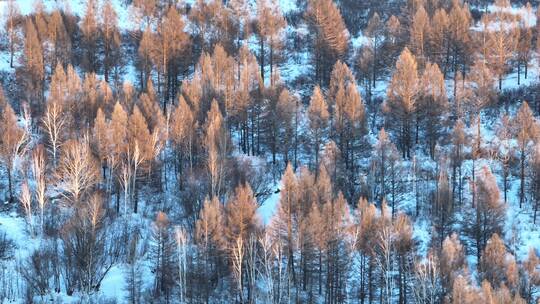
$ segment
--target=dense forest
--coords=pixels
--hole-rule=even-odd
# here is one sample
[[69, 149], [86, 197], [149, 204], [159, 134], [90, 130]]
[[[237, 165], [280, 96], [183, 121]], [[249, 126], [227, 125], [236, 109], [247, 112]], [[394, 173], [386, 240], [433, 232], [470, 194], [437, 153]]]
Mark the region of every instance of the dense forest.
[[499, 0], [233, 0], [0, 0], [0, 303], [309, 303], [530, 304], [540, 301], [540, 26], [537, 3]]

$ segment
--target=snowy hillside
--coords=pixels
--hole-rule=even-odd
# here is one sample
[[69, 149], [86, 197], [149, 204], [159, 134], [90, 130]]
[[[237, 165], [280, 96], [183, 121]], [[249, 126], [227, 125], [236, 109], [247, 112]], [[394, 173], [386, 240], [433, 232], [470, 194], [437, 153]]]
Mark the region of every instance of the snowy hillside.
[[540, 100], [538, 94], [540, 73], [538, 7], [503, 1], [452, 1], [244, 0], [217, 1], [109, 0], [0, 1], [0, 303], [537, 303], [540, 299]]

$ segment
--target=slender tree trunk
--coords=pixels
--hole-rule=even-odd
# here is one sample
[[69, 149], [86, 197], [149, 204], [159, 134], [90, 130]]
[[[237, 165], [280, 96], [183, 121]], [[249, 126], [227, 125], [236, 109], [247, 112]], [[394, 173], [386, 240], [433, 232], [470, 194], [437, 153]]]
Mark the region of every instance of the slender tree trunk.
[[521, 64], [518, 60], [517, 68], [518, 67], [517, 75], [518, 77], [517, 82], [518, 86], [520, 85], [521, 75]]
[[519, 208], [521, 209], [525, 199], [525, 172], [525, 147], [521, 147], [520, 160], [520, 195]]
[[265, 77], [265, 73], [264, 64], [265, 66], [264, 59], [264, 40], [262, 36], [262, 34], [259, 41], [260, 53], [260, 70], [262, 81], [264, 84]]
[[[10, 164], [7, 165], [8, 181], [9, 198], [9, 202], [12, 203], [13, 203], [13, 194], [12, 177], [12, 165]], [[11, 159], [10, 162], [12, 162]]]

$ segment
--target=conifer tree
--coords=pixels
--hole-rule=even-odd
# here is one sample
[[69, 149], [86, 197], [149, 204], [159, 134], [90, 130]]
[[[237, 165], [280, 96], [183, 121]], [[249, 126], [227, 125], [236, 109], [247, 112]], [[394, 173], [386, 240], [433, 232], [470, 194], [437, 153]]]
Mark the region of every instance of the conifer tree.
[[410, 151], [413, 146], [413, 139], [414, 115], [417, 109], [417, 97], [419, 90], [419, 81], [417, 71], [417, 64], [414, 57], [406, 47], [401, 54], [396, 64], [396, 70], [391, 79], [387, 93], [388, 97], [383, 106], [386, 115], [386, 124], [393, 130], [398, 141], [398, 146], [405, 158], [410, 158]]
[[444, 76], [436, 64], [427, 63], [420, 82], [421, 88], [417, 109], [417, 122], [416, 139], [417, 143], [420, 131], [418, 129], [419, 126], [424, 130], [430, 157], [435, 158], [435, 149], [442, 135], [442, 131], [444, 122], [444, 116], [448, 108], [448, 103], [444, 79]]
[[147, 85], [150, 81], [151, 73], [153, 65], [155, 42], [156, 37], [150, 28], [146, 28], [142, 34], [142, 36], [139, 42], [137, 62], [137, 66], [140, 71], [140, 75], [139, 82], [142, 89], [145, 90]]
[[88, 0], [86, 4], [86, 9], [85, 14], [82, 20], [81, 27], [81, 31], [83, 36], [83, 40], [82, 47], [84, 52], [83, 56], [83, 60], [82, 64], [86, 72], [93, 73], [97, 72], [98, 66], [98, 52], [99, 34], [97, 16], [98, 12], [97, 1], [95, 0]]
[[401, 162], [401, 158], [395, 146], [391, 141], [383, 127], [378, 134], [378, 141], [375, 147], [371, 167], [376, 182], [374, 194], [376, 200], [381, 203], [387, 201], [391, 202], [392, 216], [394, 216], [398, 202], [403, 191], [402, 174], [401, 176], [403, 170]]
[[471, 40], [470, 25], [472, 21], [470, 10], [467, 4], [462, 4], [458, 1], [453, 1], [449, 14], [449, 24], [448, 28], [449, 40], [449, 46], [450, 56], [448, 57], [449, 63], [449, 68], [453, 72], [454, 88], [454, 97], [456, 96], [457, 90], [458, 74], [464, 74], [466, 70], [464, 69], [470, 64], [471, 54]]
[[114, 71], [118, 66], [121, 60], [121, 51], [120, 44], [121, 46], [120, 34], [118, 28], [118, 20], [117, 14], [110, 0], [105, 0], [102, 4], [99, 23], [102, 38], [103, 64], [103, 68], [104, 78], [106, 82], [109, 82], [111, 71]]
[[[224, 222], [225, 226], [224, 233], [225, 237], [224, 248], [227, 252], [232, 268], [233, 279], [237, 290], [240, 302], [249, 301], [253, 301], [254, 278], [251, 276], [252, 272], [251, 268], [256, 266], [248, 262], [249, 256], [257, 236], [259, 229], [259, 220], [256, 212], [257, 208], [257, 202], [249, 185], [240, 185], [235, 190], [235, 194], [226, 205], [225, 216]], [[244, 290], [249, 290], [246, 297]]]
[[458, 120], [455, 125], [452, 132], [452, 143], [451, 160], [450, 158], [452, 169], [452, 196], [459, 204], [461, 206], [463, 197], [462, 193], [463, 189], [462, 172], [462, 165], [465, 158], [465, 153], [464, 148], [466, 147], [467, 141], [465, 131], [465, 127], [464, 123], [460, 120]]
[[52, 71], [58, 63], [67, 64], [71, 63], [72, 57], [72, 46], [70, 34], [68, 32], [64, 20], [60, 11], [56, 9], [52, 14], [49, 20], [48, 27], [48, 32], [47, 36], [51, 44], [50, 48], [53, 48], [48, 50], [47, 60], [50, 64], [50, 68]]
[[448, 61], [447, 63], [448, 49], [449, 38], [448, 36], [449, 18], [447, 13], [445, 9], [439, 7], [435, 12], [432, 18], [430, 35], [429, 37], [430, 45], [429, 43], [431, 57], [430, 57], [442, 70], [444, 77], [448, 70]]
[[488, 167], [484, 166], [478, 175], [472, 188], [475, 193], [476, 200], [474, 205], [466, 212], [466, 224], [463, 231], [470, 237], [476, 250], [477, 258], [480, 259], [482, 252], [486, 246], [488, 239], [493, 233], [502, 234], [503, 233], [506, 205], [501, 201], [499, 188], [498, 188], [495, 177]]
[[509, 254], [508, 254], [503, 240], [495, 233], [490, 237], [482, 254], [479, 265], [479, 269], [483, 280], [487, 280], [492, 286], [497, 288], [506, 282], [509, 283], [506, 276], [509, 260]]
[[292, 166], [288, 164], [281, 181], [282, 187], [281, 189], [277, 214], [278, 220], [276, 227], [281, 238], [283, 239], [284, 249], [286, 253], [285, 257], [287, 265], [287, 274], [289, 278], [289, 284], [294, 286], [286, 286], [289, 290], [297, 284], [297, 271], [294, 255], [297, 249], [299, 216], [298, 217], [299, 209], [299, 191], [297, 178], [294, 173]]
[[3, 132], [0, 136], [0, 160], [6, 169], [7, 170], [9, 202], [13, 202], [14, 197], [14, 180], [15, 160], [24, 154], [26, 146], [30, 138], [29, 130], [19, 126], [17, 117], [10, 105], [6, 103], [2, 110], [0, 122], [0, 128]]
[[192, 170], [194, 161], [193, 158], [193, 150], [196, 138], [196, 121], [192, 110], [185, 100], [183, 96], [179, 96], [179, 102], [172, 115], [170, 126], [170, 137], [177, 148], [177, 166], [180, 171], [179, 174], [182, 174], [183, 160], [187, 158], [190, 170]]
[[493, 68], [498, 79], [498, 87], [500, 92], [502, 89], [502, 79], [509, 67], [509, 61], [513, 58], [513, 54], [515, 50], [519, 32], [514, 30], [510, 31], [506, 31], [505, 29], [498, 29], [500, 30], [493, 31], [489, 33], [489, 51], [487, 60]]
[[465, 250], [459, 239], [457, 234], [454, 233], [450, 236], [448, 236], [444, 239], [439, 257], [441, 277], [442, 295], [444, 297], [451, 293], [452, 287], [466, 272], [467, 265], [466, 261]]
[[375, 87], [378, 73], [379, 57], [378, 53], [382, 43], [384, 32], [384, 25], [378, 13], [374, 13], [368, 22], [366, 30], [366, 34], [372, 41], [371, 49], [373, 50], [373, 57], [371, 71], [372, 71], [371, 82], [372, 86]]
[[7, 7], [5, 11], [5, 27], [7, 35], [10, 55], [10, 67], [13, 68], [14, 66], [14, 55], [20, 39], [18, 35], [17, 28], [17, 19], [20, 15], [20, 10], [18, 5], [15, 0], [8, 0], [7, 3]]
[[296, 163], [296, 153], [298, 145], [298, 117], [299, 107], [297, 98], [291, 94], [288, 90], [284, 89], [280, 93], [276, 107], [276, 111], [278, 115], [278, 134], [279, 143], [278, 148], [282, 154], [283, 161], [286, 166], [289, 162]]
[[152, 237], [154, 241], [154, 247], [152, 251], [153, 255], [155, 272], [154, 287], [154, 296], [158, 298], [164, 298], [168, 300], [172, 292], [172, 288], [174, 284], [173, 271], [175, 267], [173, 263], [174, 262], [173, 257], [173, 241], [169, 220], [166, 214], [159, 211], [153, 224]]
[[521, 33], [519, 35], [519, 39], [517, 42], [517, 49], [518, 81], [518, 85], [520, 85], [521, 79], [521, 68], [524, 67], [524, 78], [527, 79], [528, 75], [528, 69], [532, 53], [532, 30], [529, 26], [529, 24], [525, 23], [523, 28], [520, 29]]
[[495, 78], [492, 71], [485, 60], [477, 59], [471, 69], [469, 76], [469, 79], [473, 86], [471, 90], [473, 93], [473, 97], [469, 99], [466, 105], [470, 116], [469, 118], [472, 122], [472, 117], [474, 117], [480, 113], [482, 109], [491, 104], [495, 94], [494, 82]]
[[211, 200], [205, 199], [196, 224], [195, 231], [195, 242], [198, 246], [198, 251], [201, 255], [198, 261], [201, 269], [198, 282], [202, 288], [201, 292], [204, 299], [208, 299], [213, 288], [215, 288], [215, 284], [209, 283], [219, 281], [220, 271], [220, 254], [225, 242], [223, 233], [224, 217], [222, 206], [218, 199], [215, 197]]
[[438, 183], [435, 195], [435, 202], [431, 213], [433, 224], [436, 233], [433, 238], [436, 242], [436, 246], [442, 246], [444, 241], [450, 234], [454, 218], [454, 207], [451, 188], [449, 180], [444, 167], [442, 168], [439, 174]]
[[538, 257], [534, 249], [530, 248], [526, 259], [523, 263], [523, 267], [526, 274], [525, 277], [525, 285], [524, 290], [525, 288], [524, 296], [527, 301], [534, 300], [534, 296], [535, 292], [540, 284], [540, 271], [538, 270], [538, 266], [540, 262]]
[[259, 37], [259, 60], [261, 77], [264, 83], [265, 77], [265, 60], [266, 54], [265, 45], [268, 45], [269, 49], [269, 55], [268, 55], [270, 70], [270, 84], [275, 85], [274, 72], [275, 51], [276, 53], [281, 46], [280, 34], [286, 26], [286, 22], [279, 8], [279, 4], [274, 1], [276, 0], [257, 0], [257, 11], [256, 32]]
[[429, 16], [423, 6], [419, 6], [416, 12], [413, 17], [410, 29], [411, 45], [411, 49], [414, 54], [419, 62], [421, 67], [425, 64], [427, 48], [429, 41], [430, 31], [429, 33], [430, 25], [430, 20]]
[[182, 56], [185, 55], [189, 48], [189, 37], [184, 31], [184, 23], [176, 8], [170, 6], [166, 14], [162, 19], [159, 25], [155, 42], [155, 46], [156, 58], [154, 58], [154, 64], [159, 68], [159, 72], [162, 78], [158, 82], [159, 86], [158, 90], [163, 97], [163, 108], [165, 108], [166, 103], [170, 102], [176, 95], [176, 86], [179, 84], [178, 77], [183, 71], [183, 67]]
[[514, 118], [514, 133], [517, 138], [519, 155], [520, 155], [520, 191], [519, 195], [520, 207], [521, 208], [526, 199], [525, 194], [525, 189], [526, 175], [525, 166], [527, 157], [530, 151], [529, 144], [537, 139], [538, 135], [538, 124], [527, 102], [524, 102], [521, 106]]
[[350, 216], [347, 202], [340, 192], [334, 200], [325, 202], [322, 206], [321, 215], [324, 215], [322, 223], [323, 227], [325, 244], [324, 245], [325, 252], [326, 272], [325, 301], [328, 303], [337, 303], [343, 300], [346, 296], [345, 286], [342, 282], [346, 280], [348, 273], [350, 246], [347, 241], [346, 235], [350, 219]]
[[26, 19], [25, 34], [24, 55], [22, 58], [24, 72], [26, 76], [25, 79], [27, 94], [26, 98], [29, 100], [32, 105], [38, 106], [43, 102], [44, 94], [44, 89], [45, 71], [42, 45], [39, 39], [37, 31], [31, 18]]
[[329, 68], [333, 66], [335, 62], [343, 57], [348, 50], [349, 34], [342, 19], [340, 12], [335, 4], [329, 0], [309, 0], [306, 16], [309, 21], [315, 36], [313, 39], [315, 74], [315, 79], [320, 86], [326, 86], [330, 75]]
[[328, 107], [320, 88], [317, 86], [314, 90], [307, 110], [308, 114], [310, 135], [310, 142], [312, 151], [312, 156], [314, 161], [313, 168], [318, 168], [319, 164], [320, 149], [321, 149], [323, 142], [325, 138], [328, 125], [329, 116]]

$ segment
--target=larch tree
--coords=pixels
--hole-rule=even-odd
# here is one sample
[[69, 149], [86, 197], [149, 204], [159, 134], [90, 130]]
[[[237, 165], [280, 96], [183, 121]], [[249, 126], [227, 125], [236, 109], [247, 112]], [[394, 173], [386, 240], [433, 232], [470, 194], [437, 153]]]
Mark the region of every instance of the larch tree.
[[72, 43], [71, 39], [70, 34], [67, 29], [62, 15], [59, 10], [55, 10], [52, 14], [49, 21], [48, 26], [49, 27], [48, 32], [49, 40], [52, 44], [52, 49], [50, 52], [51, 59], [49, 60], [51, 65], [51, 71], [59, 62], [63, 64], [68, 64], [72, 62]]
[[395, 52], [398, 46], [401, 42], [403, 34], [403, 30], [399, 18], [394, 15], [393, 15], [388, 18], [388, 19], [385, 24], [385, 36], [388, 38], [391, 49]]
[[172, 292], [173, 285], [175, 284], [174, 279], [174, 270], [176, 267], [174, 264], [174, 240], [170, 226], [170, 222], [167, 216], [164, 212], [160, 212], [159, 211], [153, 224], [152, 238], [154, 242], [154, 247], [152, 251], [154, 262], [155, 275], [154, 280], [154, 297], [160, 298], [169, 299]]
[[421, 89], [419, 95], [419, 100], [417, 108], [417, 121], [416, 140], [418, 143], [419, 126], [425, 131], [425, 136], [429, 153], [432, 159], [435, 157], [435, 148], [439, 141], [442, 135], [442, 131], [445, 119], [445, 115], [449, 106], [448, 101], [443, 73], [436, 64], [427, 63], [421, 78], [420, 85]]
[[201, 291], [203, 299], [208, 299], [212, 290], [215, 286], [209, 282], [216, 282], [220, 275], [220, 255], [222, 251], [224, 243], [223, 227], [224, 223], [224, 217], [222, 205], [216, 197], [211, 200], [205, 199], [195, 227], [195, 242], [198, 246], [200, 257], [197, 268], [201, 268], [200, 275], [200, 282], [202, 289]]
[[26, 91], [27, 97], [31, 105], [39, 105], [43, 102], [44, 94], [45, 66], [44, 62], [42, 45], [37, 33], [36, 28], [31, 18], [26, 19], [25, 34], [25, 39], [24, 50], [22, 59], [24, 72], [26, 76], [25, 80], [27, 92]]
[[498, 137], [499, 141], [493, 149], [496, 149], [496, 156], [499, 161], [501, 165], [501, 172], [500, 174], [502, 179], [504, 198], [504, 202], [507, 203], [508, 201], [508, 193], [510, 186], [510, 181], [512, 165], [513, 160], [515, 153], [515, 148], [512, 143], [513, 137], [512, 123], [511, 118], [507, 115], [503, 115], [500, 119], [496, 130], [496, 134]]
[[473, 186], [473, 190], [476, 198], [475, 205], [470, 207], [465, 214], [465, 224], [464, 231], [471, 239], [476, 252], [477, 258], [480, 259], [482, 253], [491, 235], [495, 233], [503, 235], [504, 221], [506, 213], [506, 206], [500, 197], [500, 192], [495, 177], [489, 168], [484, 166], [478, 175]]
[[516, 47], [518, 31], [509, 30], [502, 28], [489, 33], [489, 51], [487, 60], [493, 68], [498, 80], [498, 87], [500, 92], [502, 89], [502, 83], [503, 77], [509, 68], [509, 61], [513, 58]]
[[435, 199], [432, 207], [431, 214], [433, 225], [435, 232], [433, 238], [436, 247], [442, 247], [444, 240], [450, 235], [452, 227], [454, 223], [454, 207], [450, 182], [444, 166], [440, 171], [437, 183], [437, 188], [434, 195]]
[[357, 208], [355, 214], [355, 225], [357, 228], [353, 231], [357, 231], [355, 241], [355, 247], [360, 256], [360, 271], [359, 275], [360, 279], [359, 285], [359, 298], [360, 302], [370, 301], [374, 300], [373, 285], [375, 278], [374, 266], [375, 262], [375, 250], [374, 242], [380, 226], [379, 225], [377, 210], [374, 204], [369, 204], [365, 198], [361, 198], [358, 202]]
[[471, 45], [470, 47], [471, 39], [470, 26], [472, 22], [472, 18], [468, 4], [462, 4], [458, 1], [453, 1], [451, 9], [449, 13], [449, 23], [448, 27], [449, 41], [449, 52], [450, 56], [447, 56], [448, 67], [453, 72], [454, 88], [454, 97], [456, 96], [457, 90], [458, 74], [464, 74], [471, 58]]
[[479, 265], [479, 271], [483, 280], [487, 280], [493, 287], [498, 287], [506, 283], [510, 283], [506, 279], [507, 269], [509, 266], [510, 255], [507, 251], [503, 240], [495, 232], [487, 242], [485, 249], [483, 250]]
[[323, 143], [326, 137], [329, 117], [328, 107], [321, 90], [317, 85], [314, 90], [307, 110], [309, 123], [311, 154], [313, 158], [313, 168], [318, 168], [320, 152]]
[[398, 302], [404, 303], [409, 297], [409, 291], [408, 286], [412, 274], [410, 270], [413, 266], [410, 260], [413, 259], [415, 250], [415, 243], [413, 237], [413, 224], [408, 216], [403, 213], [399, 213], [394, 219], [393, 225], [396, 237], [395, 244], [395, 254], [397, 262], [397, 274]]
[[443, 75], [447, 76], [446, 75], [448, 68], [447, 55], [448, 57], [448, 47], [449, 39], [448, 34], [449, 18], [447, 13], [445, 9], [439, 7], [435, 12], [432, 18], [430, 34], [429, 38], [430, 56], [435, 63], [442, 69]]
[[157, 5], [156, 0], [133, 0], [132, 6], [136, 20], [142, 20], [143, 30], [147, 29], [151, 26], [153, 21], [155, 21], [157, 13]]
[[426, 55], [429, 41], [430, 33], [430, 20], [429, 16], [423, 6], [419, 6], [412, 20], [410, 28], [410, 40], [411, 50], [414, 53], [422, 68], [426, 61]]
[[524, 24], [520, 24], [520, 30], [519, 39], [517, 42], [517, 56], [518, 78], [518, 86], [521, 82], [521, 68], [524, 67], [524, 78], [527, 79], [528, 75], [528, 69], [532, 55], [533, 48], [532, 45], [532, 40], [533, 36], [531, 27], [526, 23]]
[[9, 201], [13, 203], [14, 195], [13, 187], [14, 181], [15, 160], [25, 153], [26, 146], [30, 138], [29, 129], [25, 126], [20, 126], [16, 115], [10, 105], [6, 103], [2, 110], [0, 122], [0, 130], [2, 130], [2, 134], [0, 136], [0, 161], [5, 167], [7, 172], [8, 184]]
[[150, 162], [154, 159], [153, 142], [153, 137], [148, 127], [148, 124], [145, 118], [137, 106], [135, 106], [132, 113], [129, 117], [128, 122], [129, 128], [127, 129], [127, 133], [129, 149], [127, 155], [127, 160], [130, 167], [131, 165], [131, 184], [130, 189], [131, 201], [133, 205], [133, 210], [136, 214], [138, 211], [138, 188], [139, 176]]
[[403, 168], [400, 160], [402, 160], [396, 147], [391, 141], [383, 127], [379, 132], [377, 144], [375, 144], [371, 166], [371, 172], [374, 176], [375, 183], [373, 191], [374, 197], [378, 202], [390, 201], [392, 216], [394, 216], [399, 198], [403, 191], [402, 174]]
[[7, 35], [8, 42], [10, 55], [10, 67], [13, 68], [14, 66], [14, 58], [15, 52], [19, 43], [20, 43], [20, 39], [19, 34], [17, 28], [18, 22], [17, 20], [20, 16], [20, 10], [16, 0], [12, 0], [7, 1], [7, 6], [5, 10], [5, 28]]
[[189, 165], [189, 169], [192, 170], [194, 161], [193, 158], [193, 150], [195, 145], [197, 124], [194, 114], [191, 108], [187, 103], [183, 96], [180, 96], [178, 105], [177, 105], [172, 114], [170, 125], [170, 137], [176, 148], [177, 153], [177, 167], [179, 170], [179, 174], [182, 174], [183, 164], [184, 159], [187, 159]]
[[326, 273], [325, 298], [327, 303], [336, 303], [345, 298], [345, 287], [342, 283], [348, 274], [349, 258], [351, 247], [347, 239], [350, 220], [350, 215], [347, 202], [340, 192], [335, 199], [324, 203], [321, 208], [322, 226], [324, 233], [324, 248], [326, 267], [325, 266]]
[[415, 113], [417, 109], [417, 99], [419, 91], [419, 79], [417, 71], [417, 64], [415, 58], [406, 47], [401, 54], [396, 64], [396, 70], [392, 76], [387, 93], [388, 98], [382, 106], [386, 115], [386, 125], [391, 128], [398, 141], [398, 146], [405, 158], [410, 158], [413, 145], [413, 132]]
[[516, 136], [518, 145], [518, 150], [520, 157], [520, 178], [519, 207], [521, 208], [526, 199], [525, 195], [526, 179], [526, 171], [525, 169], [526, 161], [530, 151], [530, 145], [532, 142], [537, 140], [539, 131], [538, 127], [538, 123], [527, 103], [524, 101], [513, 120], [514, 130], [514, 136]]
[[299, 108], [298, 99], [285, 89], [280, 93], [276, 107], [276, 111], [279, 116], [278, 121], [278, 135], [279, 143], [278, 148], [281, 152], [285, 167], [290, 162], [292, 162], [296, 168], [296, 158], [298, 147], [298, 133]]
[[530, 159], [528, 163], [528, 169], [530, 177], [529, 185], [529, 191], [531, 195], [532, 203], [533, 211], [534, 209], [533, 216], [533, 223], [536, 223], [537, 213], [538, 209], [540, 206], [540, 144], [536, 143], [534, 147], [533, 152]]
[[458, 202], [460, 207], [462, 205], [463, 197], [463, 189], [462, 170], [462, 166], [465, 159], [465, 148], [467, 143], [467, 139], [465, 131], [465, 124], [459, 119], [454, 126], [451, 136], [452, 140], [452, 149], [450, 159], [452, 170], [452, 197]]
[[523, 266], [525, 274], [525, 284], [524, 288], [525, 290], [524, 295], [525, 299], [529, 301], [534, 299], [535, 293], [540, 285], [540, 272], [538, 268], [540, 261], [534, 249], [530, 247], [526, 260], [523, 261]]
[[439, 264], [441, 281], [442, 291], [442, 296], [444, 297], [448, 295], [451, 291], [455, 281], [466, 273], [467, 265], [465, 252], [465, 248], [460, 241], [457, 234], [453, 233], [452, 235], [445, 238], [442, 244], [441, 250], [439, 254]]
[[356, 68], [360, 71], [358, 80], [362, 83], [365, 88], [368, 102], [371, 102], [372, 98], [373, 85], [372, 81], [373, 81], [372, 77], [375, 57], [374, 56], [375, 51], [371, 45], [366, 45], [359, 50], [357, 54], [356, 63]]
[[[237, 187], [234, 194], [225, 206], [224, 232], [225, 238], [224, 246], [231, 264], [234, 283], [240, 302], [248, 301], [249, 302], [253, 301], [255, 284], [253, 272], [255, 265], [249, 262], [255, 243], [260, 227], [259, 219], [257, 215], [257, 202], [249, 185], [245, 184]], [[246, 296], [244, 289], [248, 291]]]
[[153, 66], [153, 62], [155, 51], [154, 52], [155, 44], [155, 33], [150, 28], [146, 28], [142, 34], [142, 36], [139, 42], [138, 50], [137, 65], [139, 72], [140, 76], [139, 81], [141, 89], [146, 90], [146, 85], [149, 83]]
[[286, 26], [286, 21], [281, 12], [277, 3], [273, 0], [257, 0], [257, 11], [256, 32], [259, 37], [259, 60], [261, 77], [264, 83], [265, 77], [265, 68], [266, 64], [265, 61], [266, 54], [265, 45], [268, 45], [269, 49], [269, 55], [268, 55], [270, 71], [270, 84], [275, 85], [274, 73], [275, 53], [281, 46], [281, 41], [280, 36], [283, 30]]
[[336, 61], [342, 58], [348, 50], [349, 35], [342, 18], [339, 10], [334, 2], [330, 0], [309, 0], [306, 15], [307, 18], [314, 34], [313, 41], [314, 52], [313, 57], [315, 68], [315, 79], [320, 86], [326, 86], [330, 75], [330, 69]]
[[120, 197], [119, 188], [123, 187], [124, 193], [124, 206], [128, 205], [129, 181], [131, 178], [131, 168], [127, 162], [128, 152], [126, 148], [128, 147], [128, 137], [127, 133], [128, 115], [121, 104], [117, 102], [114, 107], [110, 122], [108, 123], [107, 142], [109, 146], [109, 152], [107, 156], [107, 167], [109, 168], [111, 179], [114, 173], [116, 175], [119, 182], [116, 188], [116, 212], [119, 213], [120, 203]]
[[355, 83], [355, 79], [352, 73], [346, 65], [339, 60], [335, 65], [331, 77], [329, 89], [329, 98], [330, 110], [332, 118], [330, 122], [331, 127], [329, 132], [332, 139], [336, 142], [341, 153], [341, 159], [344, 163], [345, 171], [349, 178], [343, 190], [347, 198], [354, 198], [356, 178], [357, 167], [356, 162], [359, 156], [362, 151], [363, 139], [366, 132], [366, 121], [364, 105]]
[[84, 51], [82, 65], [85, 71], [91, 73], [95, 73], [98, 69], [98, 51], [99, 35], [97, 15], [98, 13], [97, 0], [88, 0], [86, 4], [86, 9], [85, 14], [81, 21], [82, 43], [83, 53]]
[[111, 71], [114, 71], [119, 66], [121, 59], [121, 44], [120, 33], [118, 27], [118, 19], [117, 14], [110, 0], [107, 0], [102, 3], [99, 22], [99, 26], [101, 33], [102, 41], [103, 63], [103, 68], [104, 78], [106, 82], [109, 82]]
[[288, 164], [281, 181], [282, 185], [280, 193], [277, 215], [277, 221], [275, 225], [284, 247], [288, 279], [289, 279], [287, 287], [289, 291], [294, 286], [296, 286], [298, 280], [297, 275], [298, 270], [296, 266], [295, 258], [295, 254], [297, 250], [299, 221], [299, 188], [298, 181], [291, 164]]
[[176, 88], [179, 84], [178, 77], [181, 73], [184, 73], [182, 64], [186, 64], [184, 56], [189, 49], [190, 45], [190, 38], [184, 30], [184, 22], [182, 18], [175, 7], [170, 6], [166, 14], [162, 19], [157, 29], [157, 33], [154, 46], [156, 55], [154, 64], [159, 68], [159, 74], [162, 78], [158, 78], [158, 90], [163, 97], [163, 107], [176, 96]]
[[472, 98], [468, 98], [464, 105], [469, 115], [468, 119], [472, 121], [486, 106], [490, 105], [495, 96], [495, 76], [491, 68], [487, 65], [490, 63], [482, 59], [477, 59], [471, 68], [468, 79], [469, 80], [470, 90], [473, 94]]
[[366, 34], [371, 40], [371, 48], [373, 51], [373, 57], [371, 71], [371, 86], [375, 87], [378, 74], [378, 67], [380, 59], [378, 53], [382, 43], [384, 36], [384, 24], [381, 19], [378, 13], [374, 13], [372, 17], [369, 19], [368, 24], [366, 28]]

